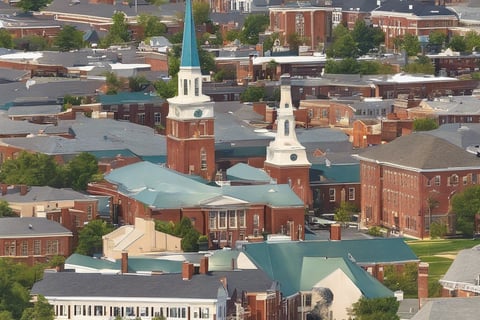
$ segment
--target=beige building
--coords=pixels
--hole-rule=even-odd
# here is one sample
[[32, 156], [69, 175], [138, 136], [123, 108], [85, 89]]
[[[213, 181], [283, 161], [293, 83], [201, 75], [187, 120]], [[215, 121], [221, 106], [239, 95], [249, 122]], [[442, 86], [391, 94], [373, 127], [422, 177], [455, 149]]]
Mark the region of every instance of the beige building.
[[113, 259], [120, 259], [122, 256], [122, 252], [127, 252], [131, 256], [136, 256], [165, 251], [175, 252], [181, 251], [181, 238], [166, 234], [161, 232], [155, 231], [155, 224], [153, 220], [145, 220], [141, 218], [135, 218], [135, 225], [125, 225], [120, 227], [103, 237], [103, 246], [104, 256]]

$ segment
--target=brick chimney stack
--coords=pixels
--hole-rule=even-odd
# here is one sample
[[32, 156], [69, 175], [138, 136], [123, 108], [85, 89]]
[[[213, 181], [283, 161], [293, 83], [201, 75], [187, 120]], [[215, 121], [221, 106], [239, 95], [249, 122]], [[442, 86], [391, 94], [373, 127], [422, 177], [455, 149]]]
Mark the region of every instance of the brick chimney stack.
[[202, 257], [200, 261], [200, 265], [199, 272], [201, 274], [208, 274], [208, 257]]
[[182, 279], [185, 280], [191, 280], [193, 276], [194, 270], [194, 266], [193, 264], [188, 262], [189, 261], [185, 261], [182, 265]]
[[336, 223], [330, 225], [330, 240], [334, 241], [338, 241], [341, 240], [341, 225]]
[[128, 252], [126, 251], [122, 251], [121, 264], [121, 273], [124, 274], [128, 273]]
[[429, 264], [425, 262], [420, 262], [418, 266], [418, 293], [419, 305], [419, 309], [423, 307], [423, 306], [426, 302], [426, 300], [428, 297], [428, 282]]
[[27, 185], [20, 185], [20, 195], [23, 196], [27, 194], [28, 190], [28, 189]]

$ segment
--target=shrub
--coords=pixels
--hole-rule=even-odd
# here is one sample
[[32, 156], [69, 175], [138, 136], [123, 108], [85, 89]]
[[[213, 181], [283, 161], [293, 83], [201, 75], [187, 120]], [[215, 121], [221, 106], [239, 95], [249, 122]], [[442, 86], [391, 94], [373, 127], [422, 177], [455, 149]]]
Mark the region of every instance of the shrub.
[[381, 228], [377, 226], [376, 226], [369, 228], [367, 232], [367, 234], [372, 235], [370, 236], [381, 237], [382, 235]]

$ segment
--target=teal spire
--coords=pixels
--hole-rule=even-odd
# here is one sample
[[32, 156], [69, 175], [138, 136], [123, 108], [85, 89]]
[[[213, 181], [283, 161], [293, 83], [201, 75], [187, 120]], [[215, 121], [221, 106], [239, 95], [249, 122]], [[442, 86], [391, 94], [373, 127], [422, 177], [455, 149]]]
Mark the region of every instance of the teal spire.
[[200, 67], [199, 58], [196, 39], [195, 26], [193, 19], [192, 9], [192, 5], [191, 0], [186, 0], [183, 37], [182, 48], [181, 63], [180, 67]]

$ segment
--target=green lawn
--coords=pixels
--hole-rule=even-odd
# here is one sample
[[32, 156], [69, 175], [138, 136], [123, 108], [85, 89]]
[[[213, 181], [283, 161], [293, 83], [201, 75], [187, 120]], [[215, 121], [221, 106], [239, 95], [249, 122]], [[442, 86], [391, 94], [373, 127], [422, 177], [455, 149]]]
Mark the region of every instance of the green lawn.
[[[460, 250], [470, 248], [476, 245], [480, 244], [480, 240], [460, 239], [449, 239], [445, 240], [432, 240], [410, 241], [405, 241], [411, 248], [421, 261], [429, 263], [429, 287], [432, 288], [438, 287], [438, 280], [442, 278], [452, 263], [455, 256]], [[439, 291], [429, 293], [433, 295], [438, 295]]]

